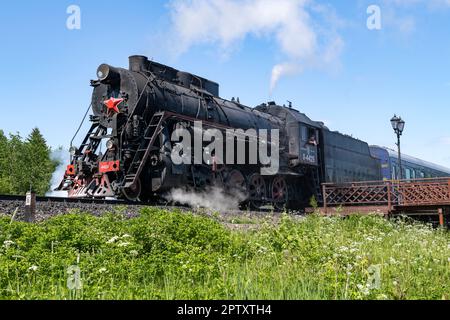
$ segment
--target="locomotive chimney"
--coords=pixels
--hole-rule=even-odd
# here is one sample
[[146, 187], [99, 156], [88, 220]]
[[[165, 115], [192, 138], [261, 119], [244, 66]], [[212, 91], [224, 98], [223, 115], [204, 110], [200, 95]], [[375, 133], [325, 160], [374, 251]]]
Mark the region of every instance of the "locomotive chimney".
[[129, 67], [130, 71], [138, 72], [145, 71], [148, 69], [148, 58], [144, 56], [136, 55], [129, 57]]
[[120, 80], [120, 75], [119, 70], [107, 64], [103, 64], [98, 67], [97, 72], [97, 76], [99, 80], [103, 83], [107, 83], [110, 84]]

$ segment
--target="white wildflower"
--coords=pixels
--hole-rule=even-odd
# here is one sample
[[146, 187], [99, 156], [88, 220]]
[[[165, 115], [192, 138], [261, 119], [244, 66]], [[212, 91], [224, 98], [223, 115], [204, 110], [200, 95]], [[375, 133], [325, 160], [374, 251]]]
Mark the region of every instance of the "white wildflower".
[[391, 264], [395, 264], [393, 265], [398, 264], [398, 261], [394, 260], [396, 259], [392, 257], [390, 257], [390, 260], [389, 260]]
[[8, 249], [10, 246], [15, 244], [16, 243], [10, 240], [6, 240], [5, 242], [4, 240], [3, 247], [4, 247]]
[[29, 270], [27, 271], [36, 272], [38, 270], [38, 266], [34, 265], [33, 265], [27, 269]]
[[118, 246], [121, 247], [125, 247], [130, 245], [130, 243], [126, 242], [121, 242], [123, 243], [119, 243]]
[[116, 242], [119, 238], [118, 236], [115, 236], [106, 242], [109, 244], [111, 244]]
[[133, 250], [129, 252], [131, 253], [130, 254], [135, 257], [138, 256], [138, 251], [137, 250]]
[[358, 283], [357, 287], [361, 292], [362, 294], [366, 296], [370, 294], [370, 289], [366, 284], [366, 286], [359, 284]]

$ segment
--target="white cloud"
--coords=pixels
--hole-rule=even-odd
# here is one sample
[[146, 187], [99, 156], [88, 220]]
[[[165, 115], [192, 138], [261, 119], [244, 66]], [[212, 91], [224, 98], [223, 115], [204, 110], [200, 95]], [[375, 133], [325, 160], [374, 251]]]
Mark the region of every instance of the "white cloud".
[[[310, 66], [320, 67], [324, 65], [334, 63], [339, 57], [344, 45], [343, 41], [339, 36], [333, 23], [339, 20], [332, 14], [330, 7], [316, 5], [312, 0], [173, 0], [169, 5], [173, 27], [170, 38], [174, 39], [171, 46], [175, 54], [180, 55], [196, 45], [208, 44], [218, 46], [221, 53], [227, 55], [240, 43], [250, 36], [270, 39], [275, 42], [284, 60], [272, 68], [271, 90], [275, 87], [279, 79], [284, 76], [296, 74]], [[328, 21], [319, 26], [318, 20], [312, 18], [312, 12]]]

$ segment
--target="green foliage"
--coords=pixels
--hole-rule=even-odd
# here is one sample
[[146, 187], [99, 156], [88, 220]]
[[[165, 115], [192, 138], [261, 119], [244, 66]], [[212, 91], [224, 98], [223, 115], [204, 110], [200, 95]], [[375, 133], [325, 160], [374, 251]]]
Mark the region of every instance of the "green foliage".
[[52, 175], [59, 163], [51, 159], [50, 155], [51, 151], [39, 130], [35, 127], [25, 141], [19, 134], [10, 135], [9, 139], [5, 137], [4, 133], [0, 130], [0, 193], [5, 194], [23, 194], [29, 191], [31, 184], [33, 191], [40, 195], [44, 195], [50, 188], [50, 183]]
[[310, 202], [309, 202], [311, 207], [315, 210], [317, 210], [319, 206], [318, 203], [318, 202], [315, 196], [313, 196], [310, 198]]
[[[444, 299], [448, 299], [450, 290], [450, 237], [448, 232], [403, 220], [388, 221], [376, 216], [342, 218], [326, 218], [314, 215], [303, 218], [296, 218], [285, 215], [276, 224], [273, 219], [257, 220], [258, 228], [244, 231], [231, 231], [213, 218], [149, 208], [136, 219], [129, 220], [118, 214], [110, 214], [100, 218], [85, 214], [74, 214], [59, 216], [39, 224], [27, 224], [0, 218], [0, 299]], [[80, 270], [80, 287], [69, 287], [73, 270]]]

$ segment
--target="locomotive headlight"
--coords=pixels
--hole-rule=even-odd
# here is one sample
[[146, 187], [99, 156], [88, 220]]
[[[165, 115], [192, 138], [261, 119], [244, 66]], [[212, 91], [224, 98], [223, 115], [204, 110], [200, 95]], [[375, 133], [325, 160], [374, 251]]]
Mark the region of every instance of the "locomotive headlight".
[[112, 139], [111, 139], [107, 141], [106, 146], [108, 150], [111, 150], [115, 148], [115, 141]]
[[76, 156], [78, 153], [78, 149], [74, 146], [72, 146], [69, 150], [70, 155], [72, 156]]

